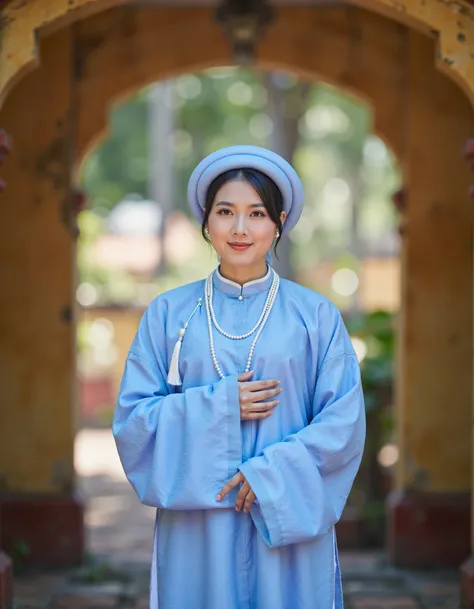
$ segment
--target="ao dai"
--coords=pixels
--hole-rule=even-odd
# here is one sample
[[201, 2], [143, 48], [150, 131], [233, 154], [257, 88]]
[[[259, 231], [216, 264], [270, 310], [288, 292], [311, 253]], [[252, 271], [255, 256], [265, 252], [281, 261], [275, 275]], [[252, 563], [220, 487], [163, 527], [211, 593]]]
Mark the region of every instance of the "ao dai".
[[[245, 369], [253, 335], [241, 340], [231, 340], [213, 329], [216, 357], [226, 377], [220, 380], [211, 358], [205, 305], [198, 308], [190, 321], [181, 348], [179, 368], [183, 386], [177, 389], [166, 382], [177, 334], [204, 293], [204, 280], [189, 284], [159, 295], [145, 312], [127, 358], [112, 428], [124, 470], [142, 503], [157, 508], [150, 592], [150, 609], [342, 609], [343, 605], [335, 530], [360, 463], [365, 436], [364, 404], [357, 358], [338, 309], [321, 295], [282, 278], [276, 301], [255, 348], [252, 366], [253, 380], [280, 379], [282, 391], [279, 404], [268, 419], [241, 421], [237, 375]], [[229, 334], [242, 335], [254, 326], [263, 308], [272, 279], [271, 268], [265, 277], [241, 286], [222, 277], [218, 271], [213, 274], [214, 308], [219, 325]], [[240, 469], [257, 497], [249, 513], [234, 511], [237, 488], [221, 502], [216, 501], [217, 492]]]

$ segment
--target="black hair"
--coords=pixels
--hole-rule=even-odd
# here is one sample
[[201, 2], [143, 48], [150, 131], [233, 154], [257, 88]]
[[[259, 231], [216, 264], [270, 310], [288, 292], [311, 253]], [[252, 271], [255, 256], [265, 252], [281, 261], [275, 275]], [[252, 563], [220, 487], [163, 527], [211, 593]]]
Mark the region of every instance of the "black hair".
[[267, 212], [271, 219], [277, 226], [279, 234], [274, 246], [275, 253], [278, 244], [281, 238], [282, 230], [282, 224], [280, 216], [283, 209], [283, 200], [281, 192], [273, 180], [263, 173], [253, 168], [242, 168], [229, 170], [216, 177], [209, 187], [206, 197], [203, 220], [201, 230], [203, 238], [210, 244], [210, 240], [205, 231], [216, 194], [223, 185], [232, 180], [243, 180], [249, 183], [255, 190], [258, 194]]

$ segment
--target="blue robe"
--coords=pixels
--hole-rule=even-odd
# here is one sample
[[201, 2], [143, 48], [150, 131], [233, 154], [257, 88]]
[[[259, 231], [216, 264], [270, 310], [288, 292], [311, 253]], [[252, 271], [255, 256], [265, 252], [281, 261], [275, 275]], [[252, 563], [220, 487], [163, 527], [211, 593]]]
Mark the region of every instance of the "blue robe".
[[[264, 420], [240, 420], [237, 374], [244, 371], [253, 335], [241, 341], [230, 340], [213, 329], [217, 358], [226, 377], [220, 380], [211, 360], [205, 304], [194, 313], [184, 338], [180, 357], [181, 389], [167, 385], [167, 375], [178, 332], [204, 292], [204, 280], [189, 284], [159, 295], [145, 312], [127, 358], [114, 419], [113, 431], [122, 465], [141, 502], [157, 508], [150, 590], [150, 609], [341, 609], [343, 605], [335, 530], [360, 463], [365, 436], [365, 414], [358, 362], [338, 309], [323, 296], [283, 278], [272, 312], [257, 343], [252, 364], [255, 379], [280, 379], [283, 390], [272, 416]], [[230, 334], [243, 334], [252, 328], [261, 313], [272, 279], [270, 268], [266, 276], [241, 286], [214, 272], [214, 308], [219, 325]], [[215, 500], [219, 490], [240, 469], [258, 498], [248, 514], [234, 510], [237, 488], [220, 503]]]

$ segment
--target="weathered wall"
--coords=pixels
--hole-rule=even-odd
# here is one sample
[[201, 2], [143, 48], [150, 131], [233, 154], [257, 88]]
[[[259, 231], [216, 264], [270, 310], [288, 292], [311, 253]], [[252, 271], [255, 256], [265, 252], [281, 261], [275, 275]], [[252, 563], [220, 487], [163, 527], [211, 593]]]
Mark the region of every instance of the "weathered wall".
[[[20, 74], [33, 67], [37, 60], [36, 34], [46, 34], [69, 23], [73, 23], [89, 15], [99, 13], [108, 8], [124, 4], [124, 0], [38, 0], [32, 1], [10, 0], [2, 10], [2, 21], [0, 25], [0, 100], [17, 80]], [[450, 72], [471, 97], [474, 86], [474, 64], [471, 59], [474, 42], [474, 6], [464, 1], [448, 2], [441, 0], [353, 0], [353, 4], [387, 16], [396, 22], [414, 27], [425, 33], [433, 32], [440, 35], [439, 50], [437, 60], [440, 67]], [[298, 5], [298, 0], [287, 0], [286, 6]], [[156, 5], [167, 4], [164, 0], [156, 0]]]
[[408, 118], [405, 131], [408, 151], [406, 166], [408, 196], [403, 253], [403, 275], [402, 294], [403, 320], [400, 336], [402, 351], [398, 372], [400, 379], [398, 407], [398, 431], [401, 442], [402, 466], [399, 470], [398, 486], [411, 490], [441, 492], [469, 491], [471, 468], [470, 464], [472, 373], [472, 204], [466, 197], [471, 176], [462, 159], [461, 153], [467, 134], [474, 132], [473, 112], [467, 99], [458, 87], [436, 71], [427, 69], [432, 60], [432, 47], [425, 39], [412, 32], [409, 42], [410, 57], [407, 95]]
[[2, 197], [0, 233], [0, 385], [2, 389], [0, 412], [0, 491], [45, 492], [62, 492], [71, 488], [73, 481], [74, 391], [74, 324], [72, 318], [74, 303], [74, 250], [73, 241], [63, 219], [70, 191], [70, 166], [72, 152], [70, 32], [66, 30], [43, 44], [41, 66], [20, 82], [8, 98], [0, 112], [0, 122], [12, 135], [15, 148], [1, 172], [9, 186]]

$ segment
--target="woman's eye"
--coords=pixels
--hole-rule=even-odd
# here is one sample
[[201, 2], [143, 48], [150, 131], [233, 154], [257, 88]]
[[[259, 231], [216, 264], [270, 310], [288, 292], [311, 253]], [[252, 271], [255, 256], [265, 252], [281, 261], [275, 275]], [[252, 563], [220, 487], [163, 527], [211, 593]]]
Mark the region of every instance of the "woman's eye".
[[232, 212], [228, 209], [221, 209], [216, 213], [219, 215], [230, 215], [231, 213]]
[[252, 214], [252, 215], [256, 215], [258, 217], [265, 217], [265, 214], [261, 211], [254, 211]]

